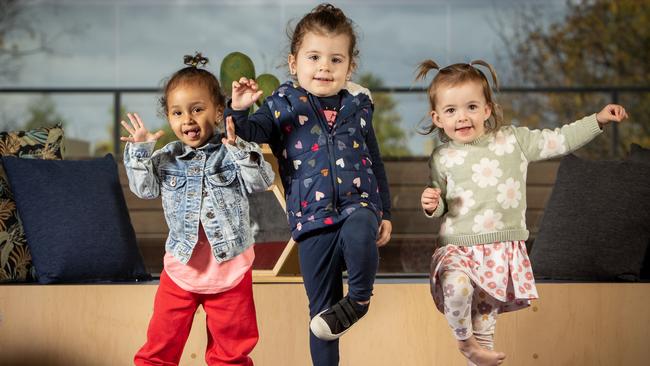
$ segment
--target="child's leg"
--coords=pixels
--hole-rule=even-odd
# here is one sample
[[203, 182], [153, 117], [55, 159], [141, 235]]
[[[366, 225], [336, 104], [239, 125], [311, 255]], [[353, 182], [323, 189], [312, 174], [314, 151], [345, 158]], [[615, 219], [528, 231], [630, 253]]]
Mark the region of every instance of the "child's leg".
[[473, 317], [472, 315], [473, 334], [479, 344], [484, 348], [490, 350], [494, 350], [494, 337], [499, 305], [497, 300], [496, 300], [479, 287], [477, 287], [473, 296], [472, 311]]
[[171, 366], [178, 365], [193, 322], [195, 312], [198, 305], [198, 298], [193, 294], [178, 287], [167, 275], [164, 270], [161, 274], [160, 283], [155, 296], [154, 311], [148, 327], [146, 342], [134, 357], [135, 364], [140, 366], [149, 365]]
[[474, 332], [472, 326], [472, 307], [475, 290], [470, 278], [464, 273], [460, 271], [446, 271], [441, 274], [441, 278], [444, 295], [444, 312], [449, 325], [458, 341], [458, 347], [461, 352], [468, 360], [469, 365], [475, 364], [482, 366], [500, 365], [505, 357], [505, 354], [483, 349], [474, 336]]
[[[337, 303], [343, 296], [342, 272], [343, 258], [337, 245], [338, 230], [324, 231], [305, 239], [299, 243], [299, 252], [300, 266], [305, 288], [309, 300], [310, 318]], [[330, 341], [321, 340], [310, 331], [310, 348], [312, 361], [314, 366], [334, 366], [339, 364], [339, 345], [338, 340]]]
[[208, 334], [208, 342], [206, 350], [206, 363], [210, 366], [222, 366], [229, 365], [252, 366], [253, 362], [249, 355], [258, 341], [258, 333], [252, 287], [252, 270], [249, 270], [237, 286], [225, 292], [213, 295], [204, 295], [203, 307], [206, 312], [206, 319]]
[[376, 215], [369, 209], [358, 209], [344, 221], [340, 234], [340, 242], [341, 243], [348, 274], [348, 295], [350, 299], [359, 303], [368, 303], [372, 294], [376, 274], [378, 265], [378, 251], [376, 243], [378, 227]]
[[352, 213], [342, 224], [337, 236], [335, 244], [345, 261], [348, 272], [349, 291], [347, 296], [312, 318], [310, 328], [317, 337], [324, 340], [333, 340], [338, 338], [348, 331], [357, 321], [367, 313], [378, 264], [378, 252], [376, 244], [376, 240], [378, 225], [376, 215], [368, 209], [359, 209]]

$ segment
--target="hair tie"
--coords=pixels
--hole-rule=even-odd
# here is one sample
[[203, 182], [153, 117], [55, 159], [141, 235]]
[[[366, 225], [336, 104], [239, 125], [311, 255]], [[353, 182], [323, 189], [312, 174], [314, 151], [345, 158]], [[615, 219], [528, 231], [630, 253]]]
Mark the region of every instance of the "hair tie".
[[184, 64], [188, 66], [197, 68], [199, 65], [202, 66], [206, 65], [209, 61], [208, 58], [202, 56], [201, 52], [196, 52], [194, 56], [189, 55], [185, 55], [184, 58]]

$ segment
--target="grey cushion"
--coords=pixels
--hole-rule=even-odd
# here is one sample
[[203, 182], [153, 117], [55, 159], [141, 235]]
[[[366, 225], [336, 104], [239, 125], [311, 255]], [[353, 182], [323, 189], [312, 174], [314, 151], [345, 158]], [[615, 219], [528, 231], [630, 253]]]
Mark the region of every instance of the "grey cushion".
[[590, 161], [581, 159], [572, 154], [562, 159], [553, 191], [545, 209], [539, 232], [532, 249], [531, 258], [536, 278], [562, 280], [609, 281], [623, 280], [630, 281], [639, 280], [641, 268], [650, 238], [650, 165], [627, 160], [619, 161]]

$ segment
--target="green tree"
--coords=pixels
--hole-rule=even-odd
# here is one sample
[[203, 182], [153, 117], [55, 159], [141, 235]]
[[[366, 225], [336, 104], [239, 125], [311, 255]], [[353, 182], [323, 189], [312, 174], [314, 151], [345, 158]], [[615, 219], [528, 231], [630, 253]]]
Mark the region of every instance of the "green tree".
[[[501, 33], [509, 63], [513, 66], [513, 76], [518, 83], [532, 86], [613, 87], [650, 85], [650, 72], [648, 60], [650, 56], [650, 0], [583, 0], [579, 1], [567, 1], [567, 12], [564, 18], [551, 24], [543, 24], [543, 18], [535, 8], [522, 8], [516, 17], [512, 29]], [[528, 125], [546, 127], [542, 121], [552, 119], [558, 123], [571, 121], [588, 113], [596, 112], [605, 104], [611, 101], [611, 93], [549, 93], [542, 95], [526, 95], [504, 106], [507, 112], [523, 118], [522, 123]], [[632, 92], [618, 93], [619, 103], [625, 106], [632, 118], [617, 127], [620, 135], [618, 151], [626, 151], [632, 142], [650, 145], [650, 92]], [[588, 144], [585, 154], [595, 156], [611, 155], [610, 135], [614, 128], [607, 128], [599, 143]]]
[[[376, 134], [382, 156], [398, 157], [410, 155], [410, 151], [408, 147], [408, 135], [401, 127], [401, 117], [395, 109], [396, 103], [391, 95], [387, 93], [373, 93], [372, 96], [375, 106], [372, 123]], [[369, 72], [360, 76], [358, 83], [371, 90], [385, 87], [384, 86], [383, 80]]]
[[28, 118], [24, 123], [24, 129], [27, 130], [39, 128], [46, 126], [53, 126], [58, 124], [65, 125], [66, 123], [65, 119], [56, 110], [56, 106], [55, 104], [49, 95], [45, 95], [40, 98], [31, 102], [28, 106], [27, 110], [28, 114]]

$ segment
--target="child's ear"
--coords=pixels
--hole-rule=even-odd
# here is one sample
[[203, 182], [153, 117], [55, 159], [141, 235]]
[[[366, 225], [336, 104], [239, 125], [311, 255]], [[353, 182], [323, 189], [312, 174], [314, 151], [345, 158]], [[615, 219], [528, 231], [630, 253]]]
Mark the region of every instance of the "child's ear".
[[443, 128], [443, 124], [440, 121], [439, 116], [436, 112], [435, 110], [430, 112], [432, 122], [435, 126], [439, 128]]
[[357, 65], [353, 60], [352, 62], [351, 60], [350, 65], [348, 69], [348, 72], [346, 76], [348, 80], [351, 78], [351, 74], [356, 70], [357, 66]]
[[215, 109], [215, 115], [214, 119], [217, 126], [219, 126], [223, 120], [223, 118], [224, 106], [217, 106]]
[[486, 118], [485, 118], [486, 120], [490, 118], [492, 114], [492, 105], [488, 103], [486, 103], [485, 108]]
[[296, 69], [296, 59], [294, 55], [293, 54], [289, 54], [287, 58], [287, 62], [289, 67], [290, 74], [293, 76], [294, 74], [295, 76], [297, 72]]

